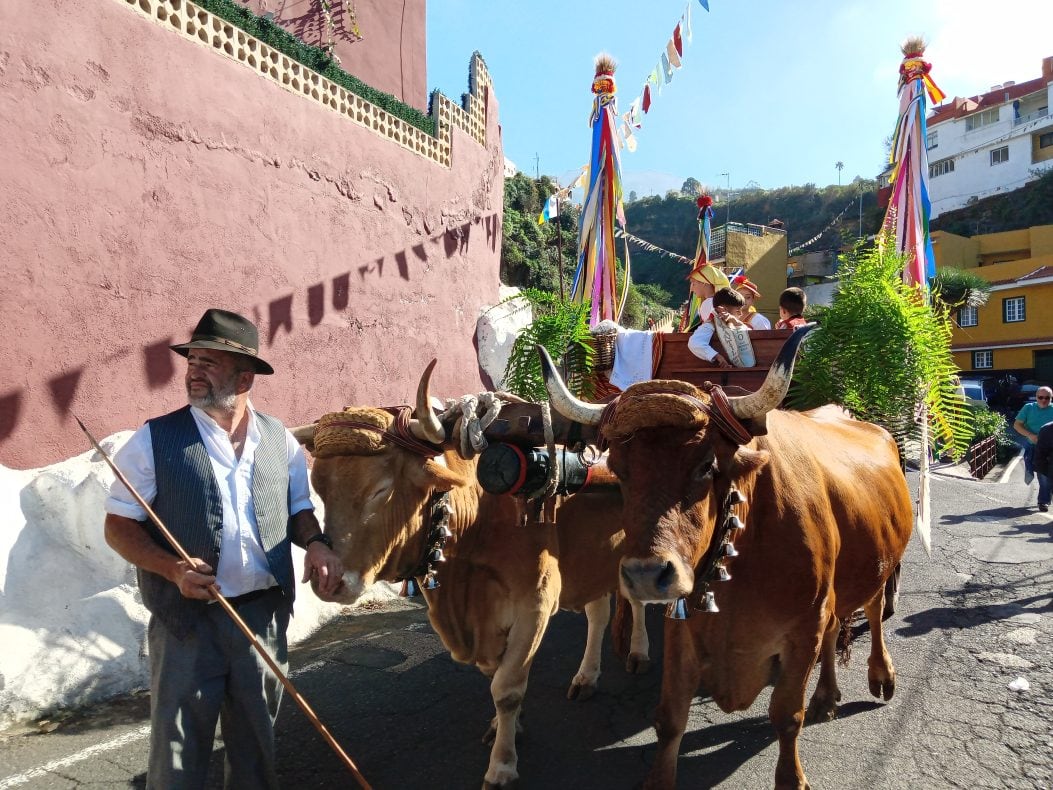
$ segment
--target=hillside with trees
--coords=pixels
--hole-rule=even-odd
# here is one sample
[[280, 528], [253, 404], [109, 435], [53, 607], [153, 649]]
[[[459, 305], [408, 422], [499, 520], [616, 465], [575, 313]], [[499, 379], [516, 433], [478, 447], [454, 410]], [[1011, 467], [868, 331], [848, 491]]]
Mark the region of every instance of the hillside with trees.
[[[716, 190], [714, 228], [726, 223], [767, 224], [777, 218], [785, 225], [790, 253], [810, 241], [802, 251], [835, 248], [878, 231], [884, 214], [877, 204], [877, 182], [858, 178], [849, 184], [818, 187], [812, 184], [772, 189], [755, 188], [731, 191]], [[543, 175], [538, 181], [520, 173], [505, 182], [505, 221], [502, 248], [502, 280], [507, 284], [559, 293], [559, 250], [562, 254], [565, 291], [569, 292], [576, 269], [578, 206], [569, 201], [562, 203], [559, 220], [539, 225], [537, 220], [548, 197], [557, 189], [554, 179]], [[932, 228], [969, 236], [1053, 223], [1053, 170], [1012, 193], [987, 198], [965, 208], [943, 214], [932, 222]], [[694, 254], [698, 236], [696, 199], [703, 186], [696, 178], [687, 178], [681, 190], [636, 199], [632, 192], [625, 205], [628, 232], [670, 252], [690, 258]], [[686, 296], [686, 265], [675, 259], [630, 244], [632, 287], [623, 322], [626, 326], [643, 326], [648, 316], [658, 318], [666, 308], [677, 308]]]

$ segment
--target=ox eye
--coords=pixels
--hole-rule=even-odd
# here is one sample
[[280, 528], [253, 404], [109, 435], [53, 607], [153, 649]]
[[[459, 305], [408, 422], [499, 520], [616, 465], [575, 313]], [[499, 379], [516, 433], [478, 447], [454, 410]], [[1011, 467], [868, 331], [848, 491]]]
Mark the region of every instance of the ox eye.
[[709, 480], [716, 471], [716, 467], [715, 458], [709, 457], [702, 460], [695, 468], [692, 475], [694, 480], [700, 482]]

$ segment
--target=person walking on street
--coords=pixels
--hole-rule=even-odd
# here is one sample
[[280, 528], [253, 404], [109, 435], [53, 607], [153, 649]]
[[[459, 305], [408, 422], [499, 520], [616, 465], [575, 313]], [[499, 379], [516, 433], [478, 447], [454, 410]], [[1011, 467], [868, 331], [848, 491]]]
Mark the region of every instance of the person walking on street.
[[204, 788], [218, 719], [225, 744], [225, 787], [278, 788], [273, 728], [283, 688], [224, 609], [213, 600], [209, 588], [215, 584], [284, 672], [287, 667], [287, 631], [295, 590], [291, 542], [306, 549], [303, 581], [311, 581], [318, 597], [333, 600], [342, 585], [343, 564], [316, 520], [310, 500], [306, 463], [301, 446], [279, 420], [256, 410], [248, 397], [256, 375], [273, 374], [273, 368], [259, 357], [257, 326], [236, 313], [211, 308], [202, 316], [189, 342], [170, 348], [187, 359], [185, 383], [189, 405], [146, 422], [116, 454], [115, 463], [193, 559], [190, 564], [180, 559], [122, 483], [116, 481], [106, 502], [105, 538], [110, 547], [136, 567], [143, 602], [150, 613], [147, 635], [151, 673], [151, 734], [146, 787], [159, 789]]
[[[1021, 408], [1016, 417], [1013, 426], [1014, 430], [1026, 440], [1024, 448], [1025, 484], [1030, 485], [1033, 481], [1035, 476], [1034, 453], [1039, 430], [1045, 425], [1053, 421], [1053, 407], [1051, 403], [1052, 389], [1047, 386], [1041, 386], [1036, 393], [1036, 402], [1026, 404]], [[1049, 499], [1047, 490], [1046, 502], [1048, 506]]]
[[1053, 422], [1049, 422], [1039, 430], [1035, 445], [1034, 470], [1039, 482], [1039, 490], [1037, 500], [1039, 511], [1047, 512], [1051, 503], [1051, 483], [1053, 483]]

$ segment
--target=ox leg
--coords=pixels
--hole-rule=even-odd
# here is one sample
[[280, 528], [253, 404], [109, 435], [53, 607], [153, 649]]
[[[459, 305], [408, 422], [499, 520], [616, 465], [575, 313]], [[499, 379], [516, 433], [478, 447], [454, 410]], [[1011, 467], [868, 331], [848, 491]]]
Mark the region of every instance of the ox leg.
[[646, 613], [645, 606], [639, 602], [634, 600], [629, 602], [632, 612], [633, 623], [630, 650], [626, 663], [626, 669], [629, 673], [638, 674], [643, 674], [649, 671], [650, 666], [649, 649], [649, 641], [645, 619]]
[[691, 702], [699, 686], [701, 678], [701, 665], [687, 621], [670, 621], [666, 622], [662, 684], [659, 704], [656, 713], [655, 727], [658, 745], [655, 761], [644, 784], [645, 790], [672, 790], [676, 785], [677, 760], [681, 741], [686, 728]]
[[514, 787], [518, 781], [516, 738], [519, 717], [526, 689], [530, 666], [547, 626], [550, 610], [535, 612], [535, 618], [524, 617], [515, 623], [509, 633], [505, 651], [491, 681], [491, 692], [496, 712], [495, 720], [496, 730], [488, 767], [483, 784], [484, 790]]
[[798, 738], [804, 722], [804, 700], [807, 682], [827, 633], [827, 623], [821, 621], [816, 632], [819, 637], [816, 641], [789, 645], [780, 656], [780, 674], [773, 690], [769, 707], [769, 718], [776, 731], [779, 742], [779, 753], [775, 778], [775, 787], [779, 790], [804, 790], [809, 787], [798, 755]]
[[587, 640], [585, 650], [580, 667], [567, 693], [567, 699], [584, 701], [592, 697], [596, 690], [601, 667], [601, 657], [603, 637], [610, 619], [610, 596], [604, 596], [585, 605], [585, 612], [588, 623]]
[[871, 637], [871, 651], [868, 661], [868, 677], [870, 693], [875, 697], [890, 701], [895, 691], [895, 670], [884, 641], [883, 630], [884, 588], [882, 588], [872, 600], [865, 604], [864, 609], [869, 625]]
[[823, 638], [820, 654], [820, 671], [818, 681], [807, 710], [806, 722], [823, 722], [832, 720], [836, 714], [837, 704], [841, 699], [841, 693], [837, 684], [836, 669], [836, 645], [840, 630], [840, 622], [837, 617], [831, 616]]

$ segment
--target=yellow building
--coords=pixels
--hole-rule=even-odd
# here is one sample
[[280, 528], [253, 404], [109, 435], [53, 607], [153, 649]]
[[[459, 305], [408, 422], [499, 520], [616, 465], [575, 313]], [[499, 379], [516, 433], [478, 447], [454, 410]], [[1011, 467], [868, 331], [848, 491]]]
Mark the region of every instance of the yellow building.
[[937, 267], [953, 267], [970, 270], [992, 284], [991, 294], [987, 304], [978, 308], [965, 308], [957, 312], [952, 335], [952, 347], [956, 364], [963, 372], [988, 375], [1012, 373], [1022, 381], [1034, 379], [1044, 383], [1053, 383], [1053, 224], [966, 238], [937, 230], [932, 236]]

